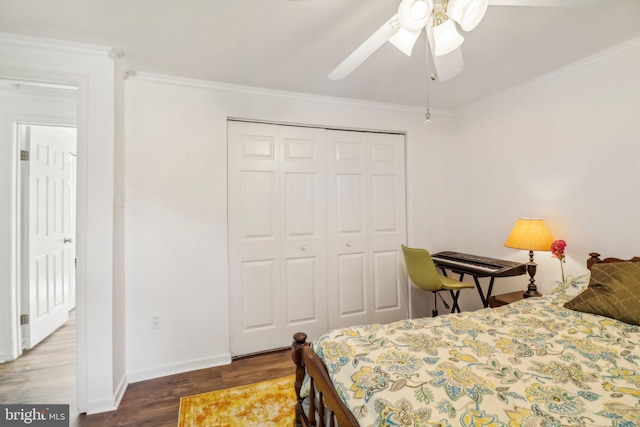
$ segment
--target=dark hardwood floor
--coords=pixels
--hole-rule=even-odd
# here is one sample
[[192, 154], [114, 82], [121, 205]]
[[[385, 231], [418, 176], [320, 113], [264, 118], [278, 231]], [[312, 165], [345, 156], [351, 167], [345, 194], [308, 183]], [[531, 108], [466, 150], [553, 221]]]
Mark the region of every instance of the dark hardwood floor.
[[59, 403], [70, 404], [71, 426], [109, 427], [122, 426], [151, 426], [156, 427], [177, 426], [180, 397], [187, 396], [279, 377], [295, 373], [295, 367], [291, 359], [289, 349], [235, 359], [230, 365], [200, 370], [129, 384], [118, 410], [92, 415], [77, 414], [75, 375], [75, 325], [72, 319], [35, 348], [13, 362], [0, 364], [0, 403]]

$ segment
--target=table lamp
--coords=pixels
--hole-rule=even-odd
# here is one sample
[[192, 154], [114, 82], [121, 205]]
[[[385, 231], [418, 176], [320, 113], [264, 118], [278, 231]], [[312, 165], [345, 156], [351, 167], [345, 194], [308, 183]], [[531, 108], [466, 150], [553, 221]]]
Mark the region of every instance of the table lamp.
[[536, 272], [537, 265], [534, 261], [534, 256], [533, 251], [550, 251], [550, 247], [553, 241], [553, 239], [549, 230], [542, 219], [538, 218], [520, 218], [517, 221], [506, 240], [504, 244], [507, 247], [517, 249], [529, 250], [529, 261], [527, 264], [527, 272], [530, 277], [528, 287], [523, 295], [525, 298], [538, 296], [542, 295], [538, 291], [536, 286], [534, 277]]

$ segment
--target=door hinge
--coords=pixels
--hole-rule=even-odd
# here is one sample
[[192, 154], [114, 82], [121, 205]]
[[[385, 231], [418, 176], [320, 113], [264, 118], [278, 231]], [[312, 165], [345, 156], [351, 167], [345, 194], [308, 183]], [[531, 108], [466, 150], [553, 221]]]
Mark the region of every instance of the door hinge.
[[20, 325], [22, 325], [29, 324], [29, 316], [28, 314], [24, 314], [20, 316]]
[[24, 161], [28, 161], [29, 159], [29, 151], [25, 150], [21, 150], [20, 153], [20, 160]]

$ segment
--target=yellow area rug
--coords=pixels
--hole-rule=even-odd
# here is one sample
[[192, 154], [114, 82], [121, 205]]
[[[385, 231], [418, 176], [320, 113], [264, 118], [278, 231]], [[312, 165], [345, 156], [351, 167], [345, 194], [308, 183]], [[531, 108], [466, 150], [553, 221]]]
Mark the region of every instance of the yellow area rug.
[[296, 398], [294, 388], [295, 374], [277, 379], [230, 388], [187, 397], [181, 398], [180, 403], [178, 427], [254, 427], [261, 426], [267, 427], [293, 426]]

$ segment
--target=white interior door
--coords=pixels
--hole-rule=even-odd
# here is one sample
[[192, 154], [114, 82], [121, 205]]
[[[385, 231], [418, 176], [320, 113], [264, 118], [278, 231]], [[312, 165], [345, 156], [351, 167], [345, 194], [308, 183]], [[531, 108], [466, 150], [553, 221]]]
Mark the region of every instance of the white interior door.
[[344, 131], [329, 131], [327, 136], [328, 252], [329, 327], [333, 328], [358, 324], [389, 322], [407, 317], [407, 293], [400, 262], [400, 245], [406, 241], [406, 221], [404, 155], [404, 139], [402, 135]]
[[229, 121], [228, 128], [229, 170], [228, 195], [229, 217], [229, 260], [231, 349], [232, 355], [246, 354], [290, 345], [293, 333], [302, 330], [318, 334], [326, 330], [326, 264], [324, 222], [324, 157], [323, 130], [317, 129]]
[[23, 279], [23, 314], [28, 314], [29, 321], [22, 330], [25, 348], [31, 348], [68, 320], [68, 311], [75, 306], [75, 171], [76, 129], [68, 127], [32, 125], [21, 125], [20, 134], [29, 158], [21, 163], [29, 171], [22, 174], [28, 178], [28, 185], [24, 185], [23, 201], [27, 203], [22, 212], [28, 215], [26, 231], [26, 260]]
[[282, 182], [281, 187], [281, 214], [283, 254], [282, 284], [284, 292], [282, 296], [284, 300], [285, 326], [281, 340], [281, 346], [291, 346], [293, 333], [305, 331], [312, 340], [327, 331], [327, 301], [326, 284], [327, 278], [326, 255], [326, 227], [325, 156], [324, 129], [284, 126], [280, 126], [280, 138], [282, 150], [281, 167]]

